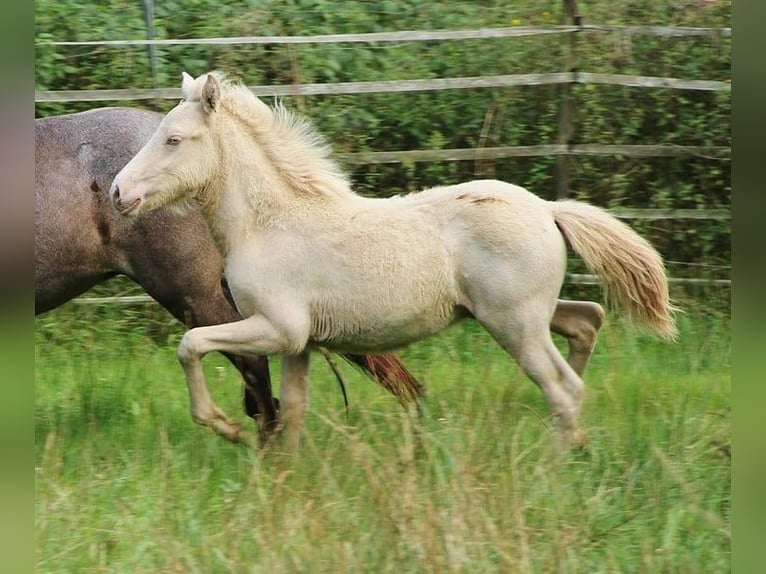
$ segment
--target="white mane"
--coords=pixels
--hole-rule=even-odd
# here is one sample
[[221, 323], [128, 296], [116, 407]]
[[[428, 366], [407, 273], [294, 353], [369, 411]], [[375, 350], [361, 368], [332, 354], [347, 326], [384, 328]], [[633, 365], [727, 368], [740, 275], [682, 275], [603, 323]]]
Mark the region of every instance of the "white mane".
[[[265, 104], [244, 85], [230, 81], [221, 72], [212, 72], [221, 85], [221, 106], [230, 114], [246, 126], [248, 131], [258, 143], [266, 156], [281, 176], [295, 191], [305, 194], [355, 195], [351, 189], [349, 181], [342, 169], [332, 158], [332, 149], [321, 134], [317, 131], [308, 119], [285, 108], [279, 101], [272, 108]], [[184, 86], [184, 97], [190, 101], [199, 100], [206, 76], [202, 75], [189, 86]]]

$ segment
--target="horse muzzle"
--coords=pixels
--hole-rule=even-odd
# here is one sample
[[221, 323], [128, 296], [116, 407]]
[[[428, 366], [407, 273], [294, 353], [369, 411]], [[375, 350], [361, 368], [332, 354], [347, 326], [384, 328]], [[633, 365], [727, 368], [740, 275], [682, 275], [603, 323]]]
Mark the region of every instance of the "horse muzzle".
[[132, 201], [127, 201], [121, 196], [119, 186], [116, 184], [112, 184], [110, 191], [110, 195], [112, 203], [116, 210], [123, 216], [128, 216], [137, 213], [137, 210], [142, 201], [142, 200], [139, 196]]

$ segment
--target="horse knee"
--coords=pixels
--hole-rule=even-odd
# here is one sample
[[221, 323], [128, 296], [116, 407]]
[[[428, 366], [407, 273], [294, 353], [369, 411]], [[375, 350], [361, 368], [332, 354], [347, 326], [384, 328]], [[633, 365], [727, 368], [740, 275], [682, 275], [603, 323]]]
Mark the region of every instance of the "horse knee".
[[196, 339], [195, 329], [191, 329], [184, 334], [177, 348], [177, 358], [182, 365], [188, 364], [192, 360], [199, 358], [200, 354], [199, 346]]
[[587, 313], [591, 324], [597, 333], [603, 325], [605, 318], [605, 312], [603, 308], [599, 303], [593, 302], [587, 302]]

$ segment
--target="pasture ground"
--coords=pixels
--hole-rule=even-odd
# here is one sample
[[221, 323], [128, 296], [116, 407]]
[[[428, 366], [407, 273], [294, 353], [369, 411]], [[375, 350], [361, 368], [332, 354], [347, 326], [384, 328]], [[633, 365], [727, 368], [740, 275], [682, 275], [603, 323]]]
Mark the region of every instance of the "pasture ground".
[[[148, 336], [143, 307], [104, 310], [70, 305], [36, 319], [35, 475], [36, 479], [36, 571], [44, 572], [237, 572], [725, 572], [730, 570], [731, 346], [728, 317], [699, 307], [681, 316], [679, 342], [668, 345], [624, 325], [612, 311], [587, 372], [583, 422], [590, 439], [588, 456], [573, 455], [557, 460], [551, 455], [552, 437], [543, 396], [485, 333], [469, 321], [401, 352], [402, 359], [430, 390], [423, 421], [339, 359], [352, 403], [347, 415], [331, 371], [318, 355], [312, 361], [311, 403], [300, 453], [259, 453], [227, 443], [191, 422], [183, 377], [174, 355], [182, 329], [173, 326], [160, 346]], [[228, 413], [242, 421], [239, 375], [220, 356], [210, 355], [204, 362], [212, 395]], [[272, 376], [278, 390], [278, 365], [272, 364]]]

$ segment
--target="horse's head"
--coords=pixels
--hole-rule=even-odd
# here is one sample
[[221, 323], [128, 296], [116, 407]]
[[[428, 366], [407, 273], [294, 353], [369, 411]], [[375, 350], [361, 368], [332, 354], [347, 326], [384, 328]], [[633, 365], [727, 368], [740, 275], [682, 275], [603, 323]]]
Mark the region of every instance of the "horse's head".
[[218, 149], [211, 125], [214, 121], [221, 97], [221, 88], [218, 78], [213, 74], [206, 74], [196, 79], [184, 72], [182, 86], [183, 100], [165, 116], [155, 133], [146, 144], [115, 177], [110, 189], [110, 196], [115, 207], [123, 216], [136, 215], [142, 210], [148, 210], [194, 198], [202, 191], [207, 189], [214, 178], [219, 160]]

